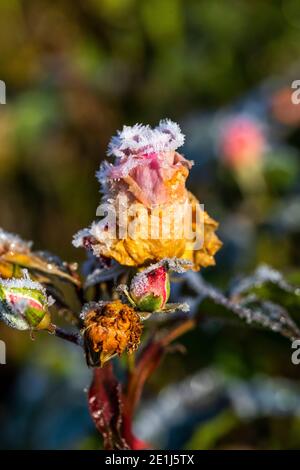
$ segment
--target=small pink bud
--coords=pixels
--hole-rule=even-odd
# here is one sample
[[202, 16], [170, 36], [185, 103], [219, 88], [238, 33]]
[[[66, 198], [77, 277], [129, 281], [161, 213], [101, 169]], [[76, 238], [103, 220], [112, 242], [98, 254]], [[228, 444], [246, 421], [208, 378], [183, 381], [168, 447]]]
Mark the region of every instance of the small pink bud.
[[139, 273], [134, 277], [131, 283], [129, 292], [132, 299], [140, 311], [144, 311], [151, 312], [160, 310], [164, 308], [170, 296], [170, 286], [169, 275], [165, 266], [160, 266], [155, 268], [150, 268]]

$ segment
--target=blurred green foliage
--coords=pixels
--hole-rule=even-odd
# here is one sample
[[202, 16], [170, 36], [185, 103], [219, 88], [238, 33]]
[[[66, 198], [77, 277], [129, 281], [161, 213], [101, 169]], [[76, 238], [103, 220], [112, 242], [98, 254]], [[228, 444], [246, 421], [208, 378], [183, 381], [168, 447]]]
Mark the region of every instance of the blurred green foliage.
[[[193, 133], [197, 136], [201, 128], [192, 131], [187, 118], [196, 113], [209, 113], [224, 109], [253, 90], [266, 80], [279, 76], [283, 86], [290, 86], [290, 70], [296, 70], [291, 79], [300, 78], [299, 60], [300, 48], [300, 5], [296, 0], [228, 0], [87, 0], [50, 2], [43, 0], [0, 0], [0, 77], [7, 85], [7, 105], [0, 105], [0, 226], [35, 242], [35, 248], [46, 248], [69, 260], [84, 260], [85, 254], [71, 246], [72, 234], [93, 220], [99, 199], [99, 189], [94, 174], [105, 154], [109, 139], [122, 125], [140, 122], [153, 124], [167, 116], [182, 124], [188, 140]], [[264, 162], [264, 175], [267, 189], [264, 194], [244, 194], [231, 171], [223, 169], [221, 158], [202, 166], [201, 154], [195, 167], [196, 181], [191, 179], [191, 186], [205, 204], [210, 214], [220, 221], [224, 248], [217, 257], [217, 266], [203, 274], [212, 282], [227, 287], [229, 278], [242, 272], [250, 272], [259, 262], [266, 262], [286, 272], [297, 283], [300, 279], [299, 154], [300, 140], [299, 121], [281, 135], [275, 125], [273, 132], [280, 145], [269, 150]], [[64, 421], [64, 413], [67, 403], [63, 391], [77, 365], [80, 385], [86, 380], [84, 365], [67, 349], [47, 339], [38, 338], [33, 347], [28, 336], [1, 326], [0, 334], [8, 343], [8, 367], [1, 369], [0, 446], [24, 447], [59, 446], [58, 441], [45, 439], [48, 430], [43, 428], [43, 445], [39, 441], [40, 420], [35, 421], [30, 433], [31, 416], [20, 406], [20, 415], [25, 414], [22, 427], [15, 411], [25, 393], [22, 387], [28, 361], [32, 368], [50, 375], [53, 385], [61, 418], [51, 430], [60, 429], [62, 421], [68, 430], [82, 428], [86, 435], [70, 434], [70, 441], [60, 444], [67, 447], [96, 448], [100, 446], [87, 417], [79, 412]], [[248, 378], [260, 373], [286, 377], [299, 382], [299, 371], [290, 361], [290, 344], [283, 339], [272, 334], [229, 325], [211, 324], [189, 334], [182, 340], [189, 354], [168, 356], [147, 388], [147, 397], [155, 396], [168, 382], [175, 382], [203, 367], [213, 366], [233, 376]], [[240, 423], [231, 411], [225, 411], [199, 427], [183, 446], [191, 448], [235, 447], [238, 443], [255, 447], [284, 448], [299, 447], [299, 419], [295, 417]], [[51, 420], [45, 411], [51, 387], [44, 382], [44, 399], [30, 404]], [[23, 444], [15, 438], [10, 426], [29, 437]], [[74, 391], [74, 382], [67, 391]], [[56, 409], [52, 400], [50, 410]], [[80, 398], [85, 406], [83, 392]]]

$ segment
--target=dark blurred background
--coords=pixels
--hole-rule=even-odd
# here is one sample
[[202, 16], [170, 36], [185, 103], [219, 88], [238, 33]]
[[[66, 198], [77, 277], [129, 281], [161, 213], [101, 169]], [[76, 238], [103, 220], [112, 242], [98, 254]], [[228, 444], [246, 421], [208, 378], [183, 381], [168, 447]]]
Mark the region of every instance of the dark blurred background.
[[[229, 279], [252, 270], [260, 263], [267, 263], [283, 272], [295, 282], [300, 282], [300, 200], [300, 106], [291, 103], [292, 82], [300, 78], [300, 3], [296, 0], [186, 0], [80, 0], [42, 1], [0, 0], [0, 78], [7, 86], [6, 105], [0, 105], [0, 226], [34, 242], [35, 249], [48, 249], [68, 261], [83, 261], [86, 253], [71, 246], [73, 233], [92, 222], [99, 200], [99, 187], [94, 175], [105, 155], [110, 137], [124, 124], [144, 123], [155, 124], [165, 116], [178, 122], [187, 136], [183, 153], [195, 162], [188, 185], [205, 205], [206, 211], [220, 222], [220, 236], [225, 245], [217, 256], [217, 266], [202, 272], [206, 279], [226, 290]], [[136, 424], [139, 433], [159, 447], [188, 448], [300, 448], [300, 400], [299, 367], [291, 365], [289, 341], [267, 332], [211, 324], [184, 337], [188, 353], [170, 355], [149, 384]], [[7, 342], [7, 366], [0, 366], [0, 448], [100, 448], [100, 441], [87, 414], [84, 388], [89, 384], [90, 375], [79, 352], [72, 346], [42, 335], [32, 342], [26, 333], [17, 332], [0, 325], [0, 338]], [[236, 162], [248, 146], [256, 162], [250, 170]]]

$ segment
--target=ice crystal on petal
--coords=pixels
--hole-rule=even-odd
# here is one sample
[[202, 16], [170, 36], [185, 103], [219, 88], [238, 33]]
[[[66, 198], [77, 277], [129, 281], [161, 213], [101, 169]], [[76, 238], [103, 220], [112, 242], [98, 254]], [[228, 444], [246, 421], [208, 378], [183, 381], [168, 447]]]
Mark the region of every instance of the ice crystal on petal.
[[148, 124], [147, 126], [139, 124], [132, 126], [124, 126], [122, 130], [118, 131], [117, 135], [112, 138], [108, 147], [108, 155], [122, 158], [131, 155], [143, 154], [154, 152], [160, 152], [173, 151], [184, 144], [184, 137], [178, 124], [168, 119], [160, 121], [159, 125], [153, 129]]
[[115, 238], [114, 230], [112, 226], [112, 233], [110, 230], [111, 227], [107, 226], [107, 223], [104, 218], [103, 220], [93, 222], [90, 228], [90, 235], [97, 240], [102, 242], [103, 243], [108, 247], [110, 246], [112, 242]]
[[105, 195], [108, 191], [108, 175], [111, 170], [113, 167], [113, 165], [106, 161], [103, 161], [100, 166], [99, 170], [96, 173], [96, 177], [98, 180], [100, 184], [100, 191]]
[[184, 134], [182, 133], [179, 125], [169, 119], [163, 119], [165, 120], [161, 120], [157, 129], [161, 132], [165, 133], [169, 135], [169, 145], [170, 145], [174, 146], [174, 150], [180, 147], [184, 144], [185, 138]]
[[104, 220], [94, 221], [89, 228], [82, 229], [74, 235], [72, 243], [75, 248], [82, 247], [87, 248], [93, 251], [96, 256], [99, 256], [98, 249], [98, 245], [100, 241], [103, 244], [108, 248], [110, 247], [115, 237], [114, 230], [110, 231], [110, 227], [106, 225], [108, 223]]
[[147, 143], [147, 137], [151, 134], [151, 130], [149, 126], [145, 126], [140, 124], [136, 124], [133, 126], [123, 126], [123, 129], [117, 133], [117, 136], [113, 136], [108, 147], [108, 156], [122, 157], [127, 155], [131, 153], [137, 153], [143, 149]]
[[83, 247], [85, 244], [84, 242], [85, 238], [89, 237], [90, 236], [90, 232], [89, 228], [85, 228], [83, 229], [78, 231], [74, 236], [72, 242], [73, 246], [77, 248], [79, 247]]

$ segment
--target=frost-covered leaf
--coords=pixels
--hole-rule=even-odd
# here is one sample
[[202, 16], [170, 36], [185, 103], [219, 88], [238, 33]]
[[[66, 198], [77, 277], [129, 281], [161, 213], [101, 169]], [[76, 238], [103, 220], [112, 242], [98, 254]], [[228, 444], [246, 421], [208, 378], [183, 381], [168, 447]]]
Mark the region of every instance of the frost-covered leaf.
[[114, 265], [114, 266], [107, 268], [106, 267], [102, 268], [97, 268], [87, 276], [86, 281], [85, 279], [84, 287], [87, 288], [91, 287], [100, 283], [105, 282], [112, 280], [116, 281], [116, 280], [120, 275], [124, 273], [125, 269], [120, 265]]
[[257, 322], [263, 326], [281, 334], [291, 339], [300, 338], [300, 331], [298, 327], [292, 319], [286, 309], [282, 306], [274, 303], [270, 301], [262, 301], [258, 299], [253, 295], [251, 295], [243, 300], [242, 305], [248, 309], [254, 312], [254, 323], [257, 317]]
[[[78, 276], [74, 275], [74, 266], [60, 260], [58, 257], [47, 252], [36, 252], [32, 251], [32, 242], [23, 240], [17, 235], [7, 232], [0, 228], [0, 277], [8, 279], [12, 277], [22, 277], [22, 269], [26, 268], [31, 271], [36, 271], [37, 273], [41, 273], [47, 276], [45, 282], [47, 282], [49, 276], [55, 276], [62, 280], [64, 280], [76, 285], [81, 285]], [[44, 281], [40, 277], [37, 281], [42, 282]]]
[[57, 277], [62, 280], [64, 280], [76, 285], [80, 284], [79, 280], [71, 274], [66, 263], [63, 269], [54, 262], [50, 261], [46, 258], [33, 252], [25, 253], [8, 252], [1, 256], [0, 264], [4, 263], [4, 266], [7, 266], [8, 264], [12, 265], [12, 269], [25, 268], [29, 270], [34, 270], [49, 276], [53, 276]]
[[277, 332], [291, 340], [300, 337], [300, 333], [299, 329], [284, 307], [271, 301], [268, 301], [257, 296], [236, 297], [228, 298], [219, 290], [205, 282], [199, 274], [189, 272], [187, 275], [187, 281], [190, 288], [197, 292], [198, 296], [198, 309], [194, 309], [194, 314], [201, 312], [221, 317], [230, 320], [235, 317], [246, 322], [247, 324], [255, 326], [261, 326]]
[[280, 272], [272, 268], [267, 265], [260, 265], [256, 270], [253, 275], [242, 279], [239, 283], [235, 284], [232, 289], [232, 293], [236, 294], [240, 294], [245, 292], [249, 292], [252, 288], [260, 288], [263, 284], [268, 283], [274, 284], [284, 291], [296, 295], [300, 298], [300, 288], [292, 285], [288, 283]]
[[87, 258], [83, 265], [82, 270], [83, 275], [85, 278], [84, 288], [86, 289], [97, 285], [103, 282], [112, 281], [116, 282], [119, 277], [126, 272], [126, 268], [115, 261], [111, 259], [103, 258], [98, 258], [89, 252], [87, 254]]
[[280, 272], [266, 265], [259, 266], [252, 276], [246, 277], [240, 280], [232, 286], [230, 294], [234, 298], [239, 299], [246, 295], [253, 293], [258, 297], [265, 300], [269, 300], [284, 306], [286, 308], [294, 315], [295, 319], [300, 315], [300, 287], [293, 285], [286, 280]]

